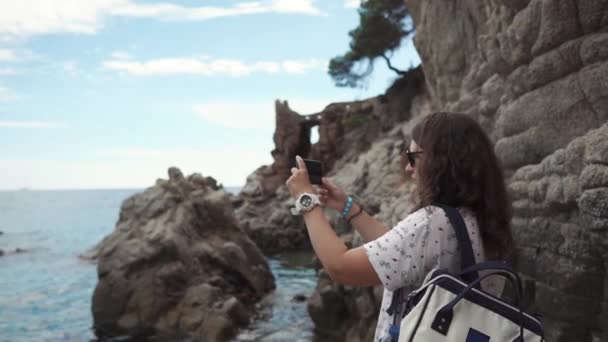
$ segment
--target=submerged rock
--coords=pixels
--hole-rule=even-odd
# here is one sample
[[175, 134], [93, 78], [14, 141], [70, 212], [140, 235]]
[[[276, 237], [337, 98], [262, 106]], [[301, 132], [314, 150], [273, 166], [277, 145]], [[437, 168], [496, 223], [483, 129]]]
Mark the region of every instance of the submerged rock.
[[267, 262], [260, 251], [235, 222], [229, 197], [222, 191], [215, 191], [200, 174], [184, 177], [178, 168], [170, 168], [168, 180], [159, 180], [156, 185], [123, 201], [115, 231], [103, 240], [87, 257], [98, 259], [98, 283], [93, 294], [92, 307], [95, 334], [101, 338], [124, 336], [142, 338], [148, 336], [185, 335], [204, 341], [226, 340], [235, 334], [237, 328], [248, 322], [255, 303], [276, 287]]
[[23, 248], [14, 248], [16, 249], [4, 250], [0, 250], [0, 256], [5, 256], [17, 254], [21, 254], [30, 252], [31, 251]]
[[307, 296], [303, 294], [297, 294], [293, 296], [292, 299], [293, 302], [299, 302], [297, 303], [305, 302], [307, 300]]

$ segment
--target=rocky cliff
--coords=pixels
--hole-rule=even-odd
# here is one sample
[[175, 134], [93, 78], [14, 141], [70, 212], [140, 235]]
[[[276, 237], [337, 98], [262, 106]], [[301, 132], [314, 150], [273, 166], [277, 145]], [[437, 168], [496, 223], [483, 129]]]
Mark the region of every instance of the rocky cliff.
[[519, 271], [536, 280], [535, 308], [544, 316], [548, 341], [608, 341], [608, 211], [608, 125], [608, 0], [556, 0], [478, 1], [474, 0], [438, 1], [404, 0], [413, 16], [417, 28], [415, 44], [421, 56], [428, 86], [434, 105], [438, 108], [469, 112], [480, 120], [496, 142], [496, 151], [507, 171], [515, 207], [513, 227], [517, 245]]
[[[297, 155], [322, 160], [329, 176], [363, 203], [367, 211], [388, 224], [396, 224], [410, 209], [407, 197], [412, 184], [404, 177], [404, 162], [401, 158], [401, 150], [408, 141], [413, 119], [431, 113], [431, 103], [424, 86], [425, 82], [421, 68], [415, 68], [394, 83], [384, 94], [362, 101], [329, 104], [322, 112], [308, 115], [300, 115], [283, 102], [276, 102], [276, 117], [275, 148], [272, 152], [274, 164], [261, 167], [249, 176], [247, 183], [235, 201], [236, 213], [239, 222], [263, 251], [270, 254], [288, 249], [311, 248], [301, 217], [293, 217], [288, 208], [294, 204], [284, 184]], [[311, 316], [316, 325], [316, 334], [320, 341], [342, 340], [346, 336], [348, 341], [368, 341], [372, 339], [381, 297], [381, 288], [346, 288], [332, 282], [321, 269], [317, 289], [309, 300], [308, 307]], [[348, 244], [356, 245], [361, 242], [356, 234], [352, 234], [351, 228], [333, 212], [326, 212], [333, 226], [341, 233]], [[310, 130], [317, 125], [319, 132], [319, 141], [311, 145]]]
[[[407, 213], [408, 184], [399, 183], [398, 147], [407, 137], [412, 122], [393, 120], [393, 114], [377, 112], [378, 124], [364, 126], [374, 132], [369, 135], [360, 129], [344, 127], [345, 118], [367, 117], [368, 102], [376, 110], [398, 107], [399, 119], [408, 120], [435, 110], [464, 111], [478, 119], [496, 143], [495, 148], [504, 165], [514, 204], [513, 228], [517, 246], [517, 269], [531, 281], [532, 310], [542, 313], [548, 341], [608, 341], [608, 126], [608, 0], [469, 0], [439, 1], [405, 0], [417, 28], [415, 44], [421, 56], [426, 88], [360, 102], [356, 110], [348, 110], [352, 104], [334, 104], [325, 109], [319, 117], [340, 113], [342, 118], [319, 130], [327, 134], [323, 144], [308, 146], [306, 129], [289, 133], [287, 127], [281, 128], [293, 141], [279, 140], [275, 152], [275, 164], [287, 172], [287, 164], [296, 153], [323, 159], [332, 167], [330, 174], [336, 182], [361, 199], [371, 213], [390, 225]], [[316, 293], [309, 301], [309, 310], [317, 326], [317, 334], [328, 340], [370, 341], [379, 304], [378, 289], [359, 289], [336, 285], [321, 271]], [[287, 195], [278, 181], [274, 192], [283, 196], [279, 202], [288, 207]], [[245, 193], [244, 206], [251, 213], [256, 204]], [[285, 222], [304, 235], [300, 221]], [[340, 231], [350, 231], [342, 222], [333, 220]], [[259, 230], [265, 225], [276, 232], [281, 226], [258, 223]], [[358, 244], [356, 235], [348, 239], [351, 244]], [[265, 177], [258, 171], [255, 178], [261, 181]], [[251, 223], [257, 219], [238, 215]], [[263, 203], [273, 202], [271, 194]], [[298, 122], [294, 127], [307, 126]]]
[[[274, 162], [251, 173], [240, 195], [232, 200], [199, 187], [197, 179], [175, 176], [125, 203], [115, 234], [106, 240], [100, 252], [99, 284], [94, 297], [95, 326], [98, 332], [145, 331], [173, 331], [176, 327], [211, 340], [229, 335], [249, 314], [248, 308], [273, 286], [264, 259], [224, 211], [234, 205], [237, 222], [265, 254], [310, 247], [302, 219], [289, 215], [292, 202], [284, 185], [296, 155], [322, 160], [330, 177], [358, 199], [370, 213], [390, 226], [409, 213], [411, 184], [403, 175], [399, 153], [416, 119], [436, 110], [465, 111], [479, 120], [495, 142], [495, 150], [503, 163], [514, 204], [513, 229], [517, 246], [516, 268], [530, 281], [532, 310], [542, 314], [548, 341], [608, 342], [608, 0], [405, 0], [417, 28], [415, 42], [423, 65], [397, 81], [385, 94], [363, 101], [330, 104], [320, 113], [300, 115], [285, 102], [277, 102]], [[321, 269], [316, 291], [307, 304], [320, 341], [370, 341], [373, 335], [382, 289], [337, 286]], [[332, 222], [351, 246], [361, 242], [346, 224], [328, 213]], [[151, 290], [166, 293], [163, 300], [147, 305]], [[210, 321], [198, 312], [200, 305], [213, 308]], [[176, 287], [185, 274], [194, 275], [184, 288]], [[310, 143], [311, 129], [319, 129], [319, 143]], [[248, 284], [245, 292], [238, 292], [231, 280]], [[191, 264], [191, 260], [207, 260], [206, 267]], [[152, 241], [170, 241], [166, 250]], [[161, 235], [158, 225], [168, 226]], [[139, 267], [157, 263], [163, 267]]]
[[[272, 153], [274, 161], [271, 165], [262, 166], [248, 177], [247, 182], [235, 202], [236, 216], [243, 228], [265, 253], [270, 254], [289, 249], [310, 248], [309, 240], [301, 218], [292, 216], [289, 210], [293, 203], [284, 184], [290, 174], [290, 170], [295, 164], [295, 155], [321, 160], [326, 171], [339, 170], [357, 161], [361, 153], [368, 151], [377, 140], [390, 132], [395, 136], [399, 136], [400, 130], [394, 131], [395, 127], [410, 118], [410, 106], [421, 107], [428, 106], [428, 98], [419, 95], [424, 87], [424, 77], [420, 68], [413, 70], [405, 77], [399, 79], [385, 94], [363, 101], [330, 104], [320, 113], [301, 115], [290, 108], [287, 102], [276, 101], [276, 130], [274, 136], [275, 147]], [[319, 141], [313, 145], [310, 139], [313, 128], [319, 128]], [[378, 199], [378, 203], [369, 204], [378, 212], [380, 204]], [[385, 164], [366, 166], [382, 168]], [[375, 182], [371, 176], [370, 181]]]
[[213, 183], [196, 173], [186, 178], [177, 168], [170, 168], [168, 180], [159, 180], [156, 185], [123, 201], [116, 229], [87, 256], [98, 258], [98, 283], [93, 294], [92, 307], [95, 334], [101, 338], [121, 336], [120, 341], [129, 336], [135, 341], [150, 336], [167, 336], [165, 340], [174, 340], [180, 336], [189, 336], [202, 341], [224, 341], [233, 335], [238, 327], [247, 323], [252, 315], [254, 304], [274, 288], [274, 280], [266, 260], [258, 248], [237, 225], [229, 197], [223, 190], [214, 188]]

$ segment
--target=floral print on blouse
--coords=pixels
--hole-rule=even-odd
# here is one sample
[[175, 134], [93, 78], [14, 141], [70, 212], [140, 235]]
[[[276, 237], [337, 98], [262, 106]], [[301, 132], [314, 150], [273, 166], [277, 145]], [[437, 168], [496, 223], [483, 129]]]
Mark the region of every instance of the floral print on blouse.
[[[383, 299], [376, 329], [374, 341], [378, 341], [387, 334], [393, 319], [386, 311], [390, 306], [394, 290], [405, 286], [406, 292], [412, 291], [420, 286], [428, 272], [435, 268], [442, 268], [447, 269], [451, 272], [458, 272], [461, 268], [460, 251], [455, 233], [445, 213], [440, 207], [428, 206], [415, 211], [382, 236], [363, 245], [371, 264], [376, 272], [384, 287]], [[467, 227], [476, 262], [485, 261], [485, 255], [475, 215], [471, 210], [460, 207], [459, 211]], [[502, 291], [504, 281], [491, 277], [482, 281], [482, 289], [494, 295], [499, 295]]]

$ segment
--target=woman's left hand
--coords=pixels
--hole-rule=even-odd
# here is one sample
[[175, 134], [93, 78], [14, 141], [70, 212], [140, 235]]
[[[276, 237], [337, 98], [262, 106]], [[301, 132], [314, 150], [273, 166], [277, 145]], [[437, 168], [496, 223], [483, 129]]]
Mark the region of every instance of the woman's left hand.
[[290, 177], [286, 182], [286, 184], [289, 190], [291, 195], [294, 199], [298, 197], [305, 192], [314, 193], [314, 188], [310, 182], [308, 172], [304, 160], [300, 156], [296, 156], [297, 167], [293, 167], [291, 170], [292, 175]]

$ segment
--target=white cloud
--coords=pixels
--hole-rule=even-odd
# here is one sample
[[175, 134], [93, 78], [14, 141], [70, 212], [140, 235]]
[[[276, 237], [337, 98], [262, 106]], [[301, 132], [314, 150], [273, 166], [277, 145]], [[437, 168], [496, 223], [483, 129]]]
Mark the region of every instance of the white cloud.
[[290, 108], [295, 111], [299, 113], [304, 115], [317, 113], [321, 111], [330, 104], [333, 103], [338, 102], [338, 100], [334, 98], [330, 99], [305, 99], [297, 98], [295, 99], [287, 99]]
[[349, 8], [359, 8], [360, 4], [361, 4], [361, 0], [344, 0], [344, 7]]
[[314, 69], [320, 69], [325, 67], [325, 63], [319, 60], [315, 59], [311, 59], [307, 61], [294, 61], [296, 60], [286, 61], [282, 62], [282, 67], [287, 73], [300, 74], [304, 73], [309, 70]]
[[[275, 107], [273, 99], [263, 102], [248, 102], [250, 103], [236, 102], [210, 103], [195, 105], [194, 110], [197, 116], [205, 120], [228, 128], [245, 129], [266, 129], [270, 131], [274, 129], [275, 125]], [[301, 114], [311, 114], [319, 112], [332, 102], [330, 99], [294, 99], [288, 101], [290, 108], [295, 111]]]
[[[35, 55], [34, 53], [28, 50], [20, 49], [14, 49], [0, 48], [0, 63], [16, 63], [33, 60], [40, 59], [40, 56]], [[0, 35], [2, 34], [0, 31]], [[1, 4], [0, 7], [1, 9]]]
[[35, 129], [41, 129], [58, 128], [62, 128], [66, 125], [62, 123], [43, 121], [30, 120], [28, 121], [12, 121], [0, 120], [0, 128], [12, 128]]
[[277, 73], [281, 71], [281, 67], [279, 63], [271, 62], [257, 62], [255, 63], [254, 63], [252, 68], [255, 70], [262, 72], [271, 73]]
[[260, 61], [252, 63], [247, 63], [239, 60], [227, 59], [212, 59], [208, 57], [197, 58], [193, 57], [176, 57], [174, 58], [164, 58], [145, 61], [127, 60], [120, 58], [111, 59], [102, 63], [103, 68], [127, 73], [134, 76], [169, 75], [181, 75], [186, 74], [206, 76], [221, 75], [226, 75], [234, 77], [246, 76], [255, 73], [276, 73], [283, 72], [291, 74], [301, 74], [311, 70], [324, 68], [324, 63], [317, 59], [301, 60], [288, 60], [280, 62]]
[[2, 62], [13, 61], [17, 59], [16, 53], [12, 50], [6, 49], [0, 49], [0, 62]]
[[222, 17], [257, 14], [264, 13], [295, 13], [313, 15], [320, 15], [322, 12], [313, 5], [314, 0], [272, 0], [274, 1], [256, 2], [244, 2], [228, 7], [215, 7], [211, 6], [193, 7], [186, 7], [179, 5], [168, 3], [146, 4], [129, 3], [121, 6], [117, 6], [110, 12], [114, 15], [137, 17], [149, 17], [158, 18], [162, 20], [205, 20]]
[[0, 6], [0, 41], [9, 41], [16, 37], [26, 37], [35, 35], [57, 33], [65, 33], [94, 34], [102, 27], [106, 19], [114, 16], [155, 18], [161, 20], [177, 20], [182, 21], [203, 20], [224, 17], [265, 13], [293, 13], [311, 15], [322, 15], [321, 11], [313, 5], [315, 0], [273, 0], [238, 3], [232, 6], [217, 7], [211, 6], [188, 7], [171, 3], [161, 3], [147, 4], [130, 0], [20, 0], [18, 1], [5, 1]]
[[269, 7], [275, 10], [280, 13], [300, 13], [314, 15], [320, 15], [323, 13], [313, 5], [316, 0], [273, 0]]
[[69, 0], [23, 0], [6, 2], [1, 6], [0, 15], [0, 35], [18, 37], [61, 32], [84, 33], [90, 34], [95, 33], [100, 26], [103, 18], [114, 7], [125, 3], [125, 0], [91, 0], [87, 1]]

